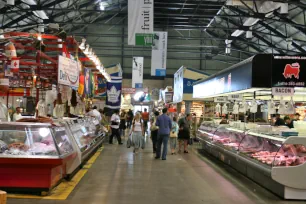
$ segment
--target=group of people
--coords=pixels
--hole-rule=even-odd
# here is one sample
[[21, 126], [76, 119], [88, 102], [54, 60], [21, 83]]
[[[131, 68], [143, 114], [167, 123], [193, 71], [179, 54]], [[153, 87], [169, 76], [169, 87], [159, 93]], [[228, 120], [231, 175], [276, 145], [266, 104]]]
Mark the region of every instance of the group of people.
[[[184, 153], [188, 153], [188, 142], [190, 139], [190, 131], [191, 125], [190, 123], [191, 119], [191, 115], [189, 114], [182, 118], [178, 122], [176, 117], [170, 118], [168, 115], [168, 109], [164, 108], [162, 111], [162, 115], [160, 115], [158, 111], [154, 112], [154, 117], [151, 118], [151, 127], [150, 127], [153, 146], [153, 151], [156, 155], [156, 159], [162, 158], [162, 160], [166, 160], [167, 153], [168, 147], [168, 141], [170, 140], [171, 155], [176, 154], [175, 150], [177, 145], [177, 139], [179, 143], [179, 152], [181, 152], [181, 147], [184, 143]], [[163, 145], [163, 151], [161, 149]]]
[[150, 135], [152, 140], [153, 146], [153, 151], [156, 155], [155, 158], [158, 159], [166, 160], [168, 149], [168, 143], [170, 140], [171, 155], [177, 154], [176, 153], [177, 142], [180, 149], [177, 151], [181, 152], [181, 147], [183, 146], [184, 153], [188, 153], [188, 142], [190, 139], [190, 130], [191, 126], [190, 122], [193, 117], [189, 114], [179, 120], [178, 121], [176, 117], [170, 118], [168, 113], [168, 109], [164, 108], [161, 115], [158, 111], [153, 111], [153, 114], [150, 115], [146, 108], [143, 112], [136, 112], [135, 117], [131, 109], [127, 112], [122, 111], [119, 116], [119, 110], [115, 110], [111, 118], [111, 128], [112, 132], [109, 139], [109, 144], [113, 144], [113, 138], [116, 137], [119, 145], [122, 145], [121, 136], [125, 136], [126, 129], [130, 129], [130, 133], [134, 149], [133, 152], [138, 153], [143, 144], [145, 135], [148, 131], [148, 123], [150, 120]]
[[286, 126], [290, 128], [294, 128], [294, 123], [292, 122], [297, 121], [301, 120], [300, 119], [300, 114], [298, 113], [296, 113], [292, 119], [290, 116], [286, 116], [282, 119], [280, 116], [280, 114], [276, 114], [275, 117], [275, 121], [274, 125], [277, 126]]

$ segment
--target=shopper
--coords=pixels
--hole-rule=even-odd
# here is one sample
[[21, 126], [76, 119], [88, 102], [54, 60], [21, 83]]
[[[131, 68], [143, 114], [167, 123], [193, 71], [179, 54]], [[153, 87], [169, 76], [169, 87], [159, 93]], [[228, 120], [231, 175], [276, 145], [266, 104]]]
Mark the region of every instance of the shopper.
[[151, 125], [150, 127], [151, 133], [151, 137], [153, 145], [153, 153], [156, 153], [157, 147], [158, 130], [158, 127], [156, 125], [156, 121], [159, 115], [159, 112], [157, 111], [155, 111], [153, 118], [152, 116], [150, 121]]
[[161, 148], [163, 144], [162, 159], [162, 160], [166, 160], [167, 152], [167, 147], [170, 133], [171, 127], [172, 129], [172, 124], [171, 120], [167, 114], [168, 110], [167, 108], [164, 108], [162, 112], [164, 113], [156, 119], [156, 126], [158, 126], [159, 127], [158, 134], [157, 148], [156, 155], [155, 159], [160, 159], [161, 153]]
[[126, 123], [126, 115], [125, 111], [122, 111], [120, 115], [120, 126], [119, 124], [120, 134], [121, 136], [125, 137]]
[[21, 112], [21, 108], [19, 106], [18, 108], [17, 106], [16, 111], [13, 115], [13, 120], [14, 122], [22, 118]]
[[276, 120], [274, 125], [277, 126], [284, 126], [285, 124], [284, 120], [281, 118], [280, 119], [280, 114], [276, 114], [275, 116], [275, 120]]
[[178, 118], [174, 117], [173, 116], [172, 127], [170, 134], [170, 143], [171, 151], [171, 155], [176, 154], [175, 149], [176, 149], [177, 141], [178, 134], [179, 128], [177, 121], [177, 119]]
[[131, 109], [130, 108], [127, 114], [127, 126], [130, 130], [131, 127], [134, 116], [134, 115]]
[[124, 144], [121, 141], [120, 133], [119, 132], [119, 128], [120, 118], [118, 114], [119, 114], [119, 110], [115, 110], [112, 116], [111, 117], [111, 130], [112, 132], [109, 140], [109, 144], [113, 144], [113, 137], [116, 136], [118, 141], [119, 146], [120, 145]]
[[300, 116], [302, 116], [298, 113], [295, 113], [294, 120], [295, 121], [299, 121], [300, 120]]
[[134, 146], [134, 153], [138, 153], [139, 149], [142, 145], [144, 133], [143, 121], [142, 123], [141, 117], [139, 113], [137, 113], [132, 123], [132, 142]]
[[190, 122], [192, 118], [191, 114], [188, 113], [186, 116], [186, 117], [180, 119], [178, 123], [179, 127], [179, 132], [178, 136], [179, 144], [179, 152], [181, 152], [181, 146], [183, 142], [184, 148], [184, 153], [188, 153], [187, 146], [188, 148], [188, 142], [190, 139]]
[[144, 111], [141, 116], [142, 116], [142, 118], [144, 125], [144, 131], [147, 132], [149, 117], [149, 113], [148, 113], [146, 108], [145, 107]]

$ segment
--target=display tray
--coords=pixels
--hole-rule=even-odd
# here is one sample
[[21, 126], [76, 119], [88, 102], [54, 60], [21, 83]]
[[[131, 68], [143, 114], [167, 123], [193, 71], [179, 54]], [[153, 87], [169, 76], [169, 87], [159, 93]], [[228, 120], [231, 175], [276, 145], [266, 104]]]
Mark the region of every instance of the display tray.
[[200, 137], [202, 144], [202, 149], [211, 156], [221, 161], [225, 164], [231, 167], [247, 177], [262, 186], [280, 197], [284, 198], [284, 193], [285, 187], [272, 179], [271, 174], [271, 167], [263, 164], [253, 159], [252, 160], [248, 157], [242, 154], [237, 154], [237, 152], [225, 149], [220, 145], [214, 144], [207, 140]]

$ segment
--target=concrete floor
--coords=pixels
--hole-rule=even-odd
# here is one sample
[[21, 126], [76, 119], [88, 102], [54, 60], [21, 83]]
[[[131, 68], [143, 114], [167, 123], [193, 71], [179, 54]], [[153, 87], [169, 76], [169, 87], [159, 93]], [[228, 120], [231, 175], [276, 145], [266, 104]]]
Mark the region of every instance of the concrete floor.
[[188, 204], [259, 204], [306, 204], [306, 202], [294, 201], [284, 201], [247, 179], [231, 169], [218, 164], [208, 158], [198, 155], [196, 150], [188, 154], [168, 155], [167, 161], [155, 160], [152, 152], [150, 143], [145, 150], [136, 155], [132, 153], [132, 149], [128, 149], [124, 146], [112, 145], [105, 145], [105, 148], [95, 163], [78, 185], [66, 201], [31, 200], [13, 199], [8, 199], [8, 204]]

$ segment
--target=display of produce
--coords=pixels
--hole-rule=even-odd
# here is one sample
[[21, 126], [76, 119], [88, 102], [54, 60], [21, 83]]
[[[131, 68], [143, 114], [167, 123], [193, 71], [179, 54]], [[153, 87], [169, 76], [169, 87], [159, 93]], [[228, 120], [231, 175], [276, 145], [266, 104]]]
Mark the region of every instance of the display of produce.
[[[214, 120], [212, 121], [204, 121], [198, 131], [198, 138], [202, 141], [203, 149], [210, 154], [224, 162], [270, 190], [280, 196], [289, 199], [306, 199], [306, 187], [303, 181], [300, 180], [300, 176], [306, 173], [306, 137], [296, 136], [282, 137], [282, 132], [290, 130], [286, 127], [272, 127], [268, 125], [261, 125], [251, 124], [245, 125], [243, 130], [233, 127], [236, 123], [231, 123], [227, 125], [219, 125], [219, 121]], [[252, 173], [254, 170], [258, 173]]]

